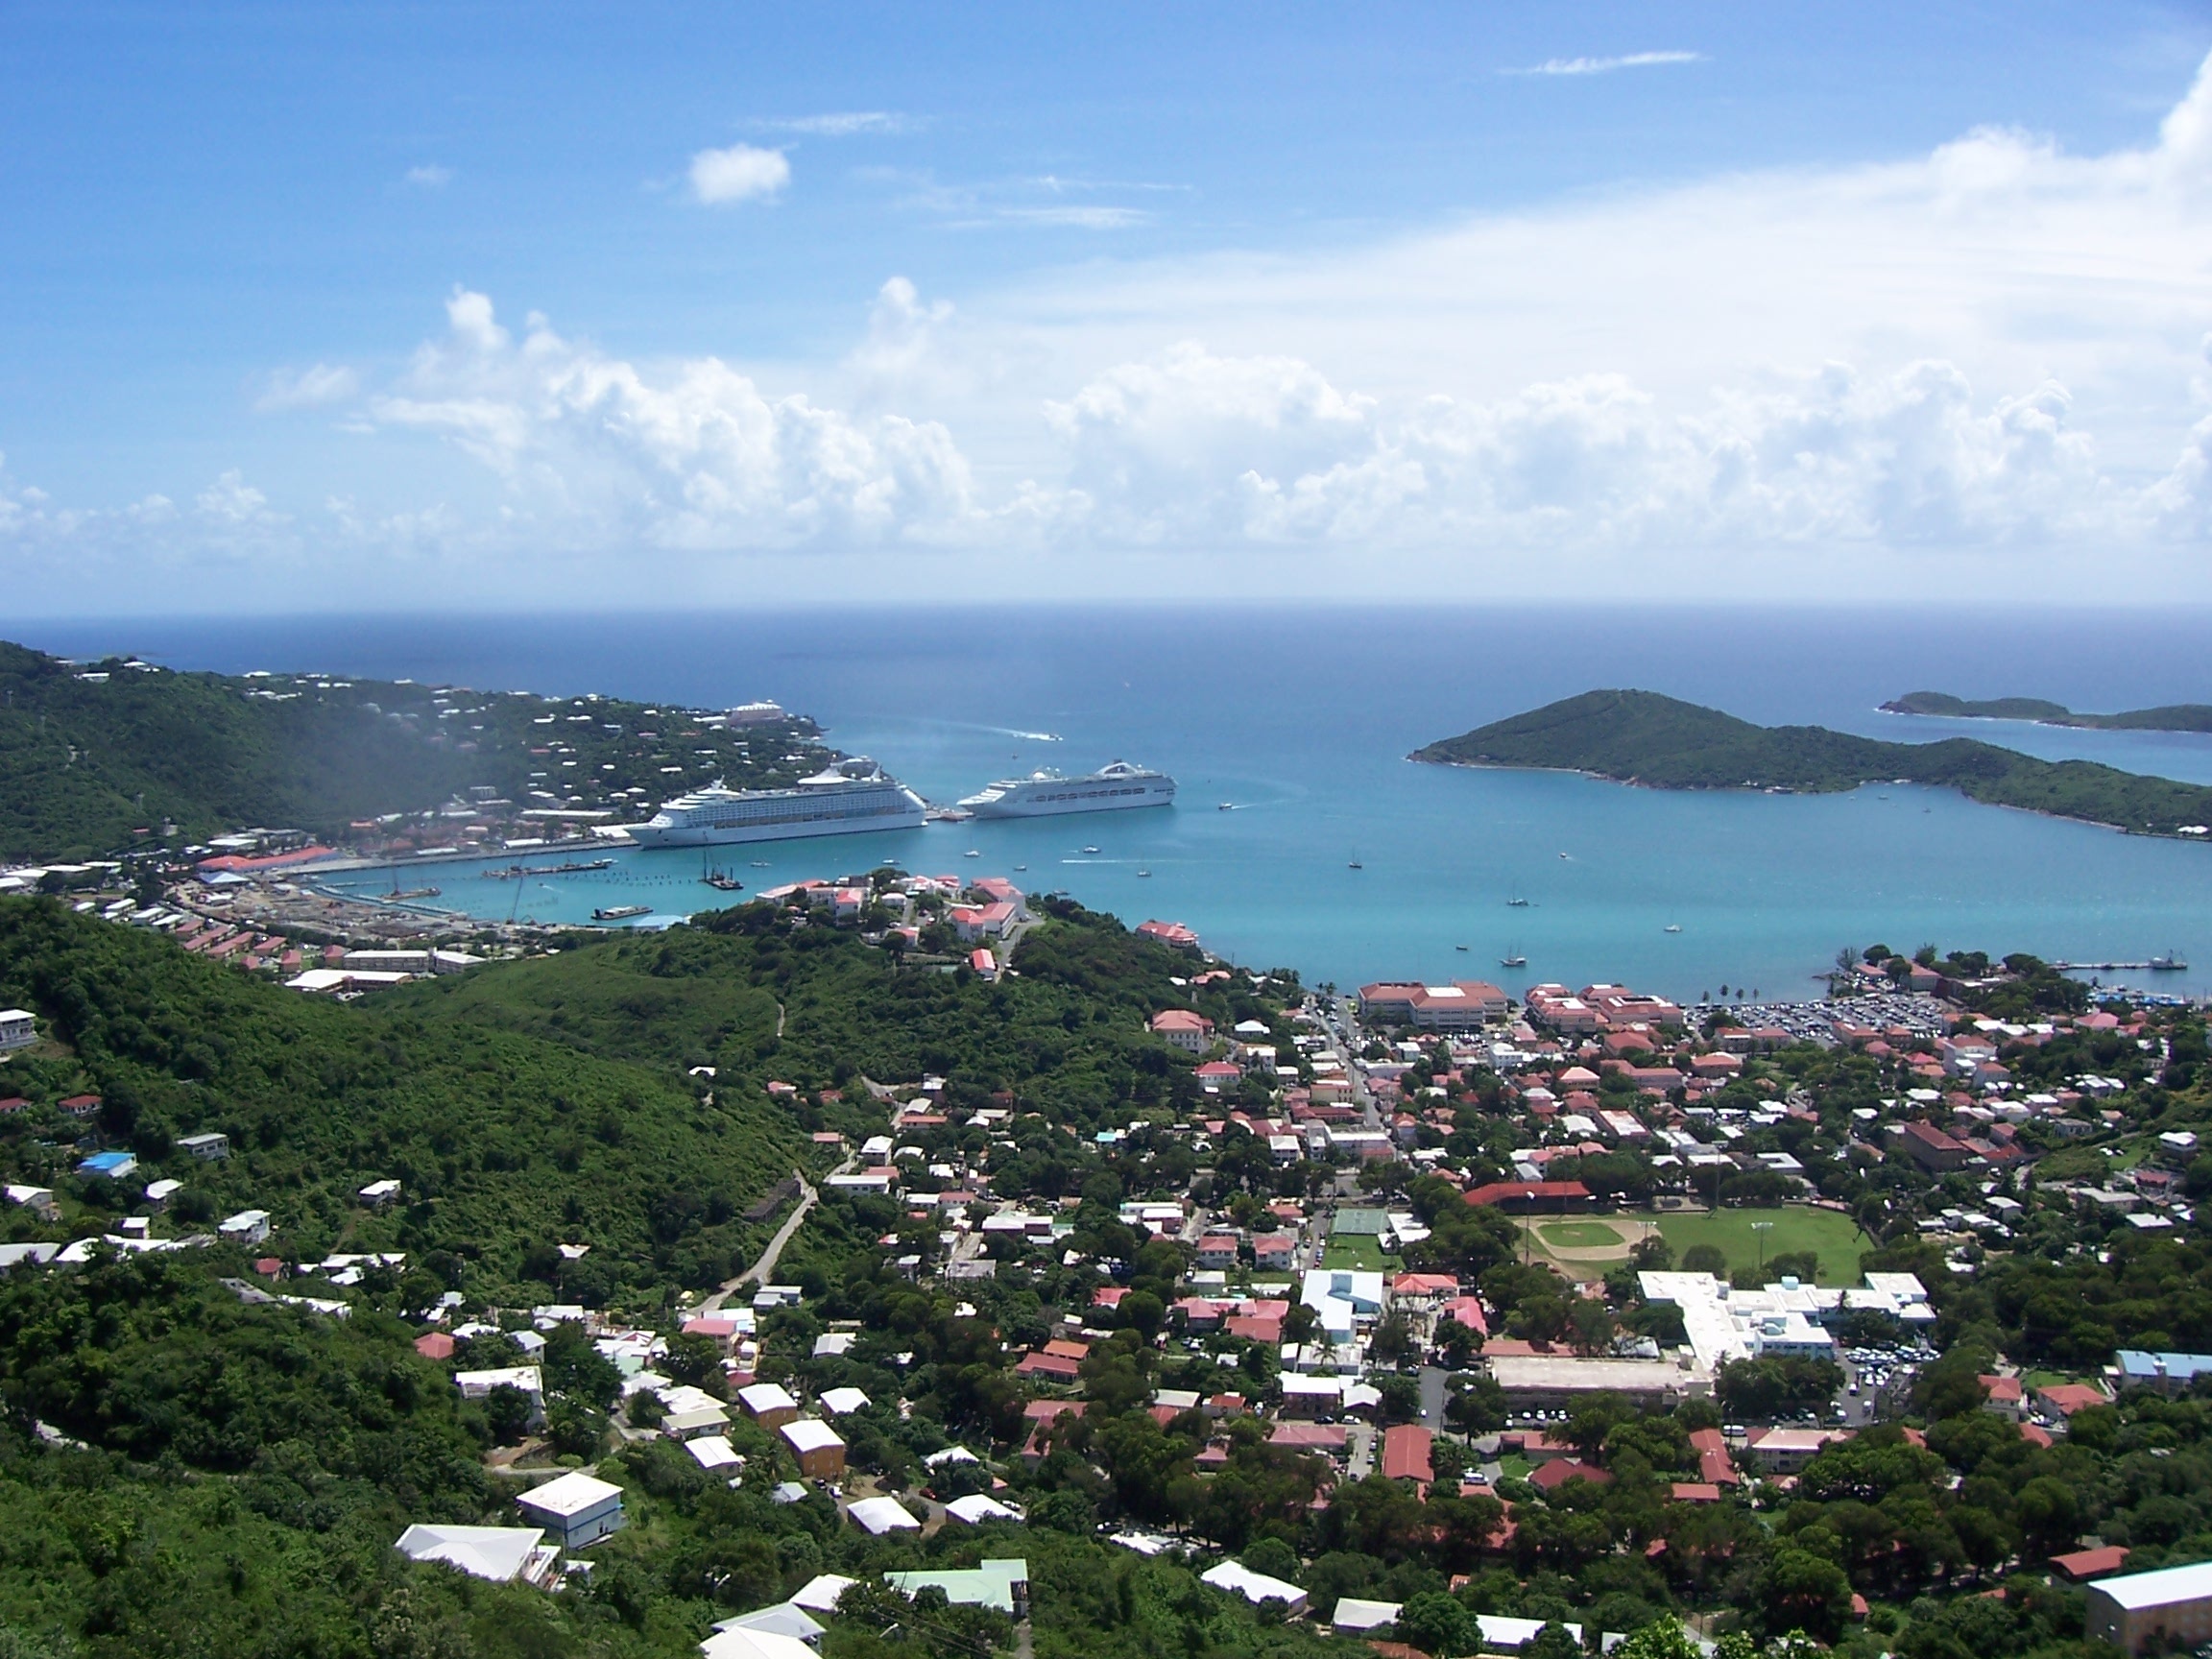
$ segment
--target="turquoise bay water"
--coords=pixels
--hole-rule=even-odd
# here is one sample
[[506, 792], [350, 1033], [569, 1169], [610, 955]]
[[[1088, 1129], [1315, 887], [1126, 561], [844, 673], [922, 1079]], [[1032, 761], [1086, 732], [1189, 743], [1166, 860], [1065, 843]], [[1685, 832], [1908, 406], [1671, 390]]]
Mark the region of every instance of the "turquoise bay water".
[[[1645, 685], [1768, 723], [1804, 720], [1906, 742], [1959, 734], [2212, 783], [2212, 738], [1887, 717], [1875, 705], [1910, 688], [2046, 696], [2087, 709], [2212, 699], [2202, 674], [2212, 619], [2200, 612], [2124, 618], [2030, 612], [1939, 618], [1879, 613], [1255, 608], [766, 611], [739, 615], [81, 623], [36, 628], [30, 642], [61, 651], [135, 650], [179, 666], [302, 668], [555, 692], [591, 690], [717, 707], [762, 694], [821, 718], [841, 749], [872, 755], [931, 800], [950, 801], [1012, 769], [1087, 770], [1119, 757], [1169, 770], [1182, 787], [1174, 809], [998, 823], [719, 850], [750, 889], [896, 859], [915, 871], [1004, 874], [1125, 917], [1185, 920], [1222, 954], [1347, 985], [1382, 976], [1625, 981], [1683, 998], [1745, 985], [1770, 997], [1809, 994], [1840, 945], [1929, 943], [2080, 959], [2138, 959], [2177, 948], [2198, 966], [2188, 975], [2127, 976], [2162, 991], [2212, 988], [2212, 849], [2140, 838], [1972, 804], [1948, 792], [1888, 786], [1831, 797], [1663, 793], [1559, 775], [1423, 767], [1403, 759], [1418, 744], [1595, 685]], [[435, 866], [444, 906], [582, 922], [594, 906], [637, 902], [674, 916], [728, 902], [701, 883], [698, 853], [629, 853], [607, 874], [493, 882], [464, 864]]]

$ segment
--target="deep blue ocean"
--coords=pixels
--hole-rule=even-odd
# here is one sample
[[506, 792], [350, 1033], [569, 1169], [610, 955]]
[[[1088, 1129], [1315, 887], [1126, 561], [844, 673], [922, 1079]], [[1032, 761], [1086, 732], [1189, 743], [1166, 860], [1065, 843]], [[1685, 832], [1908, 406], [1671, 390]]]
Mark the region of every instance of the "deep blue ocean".
[[[1004, 875], [1124, 917], [1184, 920], [1224, 956], [1348, 985], [1378, 977], [1618, 980], [1683, 998], [1743, 986], [1770, 998], [1811, 994], [1839, 946], [1936, 944], [2080, 960], [2137, 959], [2178, 949], [2191, 974], [2126, 976], [2159, 990], [2212, 990], [2212, 848], [2141, 838], [1973, 804], [1948, 792], [1887, 786], [1829, 797], [1658, 793], [1567, 776], [1415, 766], [1403, 757], [1419, 745], [1592, 686], [1644, 686], [1765, 722], [1810, 722], [1907, 742], [1961, 733], [2032, 752], [2212, 783], [2212, 736], [2101, 733], [1884, 716], [1876, 705], [1910, 689], [2047, 697], [2087, 710], [2212, 699], [2212, 613], [2028, 610], [1322, 606], [1258, 602], [1200, 607], [829, 604], [726, 613], [73, 621], [19, 624], [24, 642], [73, 656], [130, 650], [177, 667], [301, 669], [564, 694], [591, 690], [711, 708], [763, 696], [818, 718], [839, 748], [873, 756], [930, 800], [950, 801], [1005, 773], [1048, 765], [1075, 774], [1119, 757], [1168, 770], [1181, 783], [1174, 808], [729, 849], [749, 887], [855, 870], [891, 855], [912, 870]], [[585, 920], [594, 905], [643, 902], [675, 916], [723, 902], [699, 883], [698, 854], [631, 854], [609, 876], [531, 882], [519, 907], [541, 920]], [[441, 902], [506, 916], [517, 893], [445, 865]]]

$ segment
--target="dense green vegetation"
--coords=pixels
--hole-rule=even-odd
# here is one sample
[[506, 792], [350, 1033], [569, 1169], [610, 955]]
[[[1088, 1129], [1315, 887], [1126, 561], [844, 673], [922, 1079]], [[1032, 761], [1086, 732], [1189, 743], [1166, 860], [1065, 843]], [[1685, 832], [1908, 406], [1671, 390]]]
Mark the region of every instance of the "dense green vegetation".
[[2049, 725], [2097, 729], [2192, 732], [2212, 732], [2212, 705], [2181, 704], [2106, 714], [2077, 712], [2057, 703], [2030, 698], [1966, 700], [1941, 692], [1913, 691], [1881, 706], [1885, 711], [1910, 714], [2029, 721]]
[[1891, 743], [1812, 727], [1765, 728], [1710, 709], [1643, 690], [1596, 690], [1418, 749], [1412, 758], [1431, 762], [1563, 769], [1661, 788], [1761, 788], [1824, 792], [1890, 781], [1952, 787], [1978, 801], [2152, 833], [2173, 834], [2182, 826], [2212, 822], [2212, 788], [2134, 774], [2086, 761], [2049, 762], [1971, 739], [1956, 738], [1924, 745]]
[[[1038, 1659], [1352, 1659], [1360, 1650], [1198, 1583], [1209, 1551], [1300, 1583], [1322, 1618], [1346, 1595], [1404, 1601], [1399, 1634], [1442, 1659], [1473, 1651], [1479, 1612], [1647, 1633], [1633, 1659], [1689, 1659], [1666, 1634], [1693, 1611], [1728, 1635], [1722, 1659], [1807, 1659], [1800, 1629], [1860, 1659], [2085, 1659], [2080, 1591], [2046, 1583], [2046, 1557], [2092, 1534], [2130, 1545], [2138, 1567], [2212, 1555], [2212, 1397], [2093, 1407], [2053, 1447], [1983, 1409], [1981, 1375], [1997, 1361], [2087, 1370], [2118, 1344], [2212, 1349], [2212, 1254], [2191, 1231], [2149, 1235], [2032, 1190], [2008, 1250], [1924, 1238], [1928, 1207], [1977, 1201], [1979, 1173], [1934, 1177], [1854, 1141], [1850, 1113], [1895, 1091], [1894, 1061], [1804, 1045], [1756, 1056], [1714, 1098], [1732, 1109], [1785, 1097], [1799, 1110], [1746, 1131], [1747, 1150], [1787, 1150], [1848, 1212], [1728, 1210], [1695, 1238], [1660, 1229], [1592, 1285], [1527, 1261], [1514, 1219], [1407, 1164], [1362, 1168], [1361, 1184], [1400, 1194], [1430, 1226], [1403, 1260], [1480, 1286], [1497, 1334], [1603, 1354], [1623, 1330], [1679, 1341], [1679, 1310], [1637, 1305], [1635, 1270], [1681, 1262], [1744, 1273], [1749, 1222], [1766, 1218], [1765, 1269], [1827, 1279], [1886, 1267], [1922, 1275], [1948, 1358], [1917, 1380], [1903, 1426], [1877, 1426], [1750, 1501], [1677, 1502], [1695, 1427], [1819, 1407], [1837, 1386], [1833, 1367], [1795, 1359], [1729, 1368], [1718, 1398], [1649, 1415], [1599, 1395], [1553, 1430], [1610, 1478], [1540, 1489], [1515, 1462], [1490, 1491], [1461, 1493], [1473, 1447], [1440, 1438], [1433, 1487], [1345, 1476], [1256, 1418], [1155, 1409], [1162, 1388], [1280, 1399], [1276, 1345], [1186, 1325], [1189, 1247], [1120, 1220], [1121, 1199], [1189, 1193], [1258, 1230], [1270, 1200], [1334, 1185], [1238, 1126], [1192, 1138], [1193, 1060], [1143, 1031], [1166, 1005], [1265, 1025], [1292, 1066], [1289, 976], [1195, 975], [1193, 959], [1053, 899], [998, 982], [869, 943], [805, 910], [757, 902], [653, 936], [573, 937], [559, 951], [341, 1004], [297, 997], [47, 900], [0, 901], [0, 999], [36, 1009], [45, 1041], [4, 1070], [29, 1105], [0, 1116], [0, 1163], [58, 1190], [61, 1222], [0, 1211], [8, 1238], [99, 1234], [156, 1171], [184, 1181], [163, 1232], [252, 1204], [276, 1213], [276, 1238], [0, 1278], [0, 1655], [338, 1655], [375, 1659], [690, 1653], [715, 1619], [778, 1600], [822, 1571], [864, 1580], [824, 1642], [825, 1659], [986, 1659], [1017, 1643], [1000, 1615], [901, 1599], [875, 1582], [881, 1570], [1028, 1557]], [[397, 1556], [390, 1545], [409, 1521], [510, 1522], [518, 1398], [466, 1403], [412, 1344], [422, 1310], [452, 1288], [464, 1316], [517, 1329], [536, 1301], [599, 1302], [670, 1337], [668, 1375], [719, 1390], [721, 1352], [679, 1328], [682, 1289], [716, 1284], [759, 1244], [743, 1209], [813, 1150], [803, 1132], [881, 1133], [885, 1084], [910, 1099], [929, 1075], [944, 1110], [901, 1123], [919, 1163], [961, 1166], [987, 1195], [1055, 1212], [1064, 1228], [990, 1238], [991, 1277], [946, 1281], [941, 1217], [894, 1197], [830, 1190], [780, 1263], [805, 1303], [764, 1316], [758, 1370], [807, 1394], [857, 1386], [870, 1402], [838, 1419], [855, 1469], [887, 1486], [997, 1492], [1028, 1521], [870, 1539], [820, 1491], [778, 1503], [790, 1455], [749, 1421], [731, 1428], [745, 1471], [705, 1471], [677, 1444], [613, 1433], [617, 1377], [572, 1324], [547, 1336], [544, 1448], [623, 1485], [629, 1523], [560, 1594], [497, 1589]], [[2166, 1014], [2148, 1037], [2082, 1030], [2007, 1054], [2028, 1082], [2095, 1069], [2127, 1084], [2128, 1135], [2212, 1125], [2202, 1021]], [[1453, 1118], [1424, 1125], [1476, 1179], [1510, 1167], [1518, 1126], [1489, 1112], [1499, 1079], [1453, 1074]], [[1040, 1425], [1016, 1361], [1079, 1310], [1094, 1327], [1077, 1386], [1085, 1410]], [[1918, 955], [2009, 1010], [2079, 993], [2033, 960], [1940, 953]], [[1397, 1311], [1373, 1334], [1382, 1422], [1417, 1420], [1419, 1342]], [[313, 1262], [332, 1249], [407, 1251], [353, 1285], [257, 1278], [250, 1256]], [[1504, 1426], [1498, 1384], [1472, 1373], [1452, 1380], [1444, 1426], [1478, 1433]], [[1647, 1160], [1618, 1150], [1578, 1161], [1592, 1190], [1632, 1201], [1655, 1179]], [[132, 1145], [147, 1165], [123, 1190], [71, 1171], [90, 1144]], [[1171, 1532], [1190, 1550], [1142, 1560], [1097, 1536], [1124, 1525]], [[232, 1137], [228, 1163], [195, 1165], [172, 1142], [202, 1127]], [[2037, 1174], [2115, 1162], [2096, 1140], [2047, 1151]], [[260, 1287], [344, 1297], [345, 1319], [260, 1300]], [[488, 1331], [460, 1351], [469, 1366], [518, 1360], [513, 1337]], [[401, 1205], [364, 1210], [359, 1185], [387, 1174], [406, 1183]], [[923, 1459], [957, 1443], [987, 1461], [931, 1468]], [[1538, 1639], [1535, 1659], [1575, 1659], [1562, 1629]], [[1437, 1341], [1462, 1362], [1482, 1341], [1464, 1327]], [[63, 1116], [63, 1096], [98, 1094], [90, 1119]], [[1633, 1084], [1609, 1072], [1600, 1097], [1633, 1102]]]
[[[1199, 1585], [1192, 1566], [1114, 1552], [1090, 1535], [1098, 1505], [1042, 1486], [1038, 1525], [873, 1541], [820, 1497], [781, 1504], [768, 1492], [796, 1472], [774, 1439], [743, 1422], [731, 1434], [751, 1464], [735, 1488], [665, 1441], [602, 1454], [615, 1374], [568, 1325], [544, 1349], [550, 1443], [626, 1487], [630, 1523], [559, 1596], [492, 1586], [398, 1557], [391, 1542], [414, 1521], [511, 1523], [513, 1484], [480, 1455], [519, 1431], [512, 1401], [461, 1402], [444, 1367], [416, 1354], [414, 1317], [451, 1285], [471, 1316], [552, 1297], [612, 1304], [668, 1333], [675, 1287], [711, 1283], [758, 1243], [732, 1213], [805, 1154], [793, 1128], [837, 1104], [769, 1105], [767, 1076], [853, 1085], [855, 1059], [902, 1081], [938, 1068], [951, 1099], [1011, 1095], [1033, 1107], [1002, 1166], [1009, 1193], [1084, 1186], [1086, 1245], [1136, 1253], [1110, 1206], [1121, 1187], [1181, 1181], [1142, 1145], [1097, 1157], [1064, 1125], [1189, 1090], [1190, 1061], [1142, 1033], [1156, 1007], [1195, 1000], [1225, 1020], [1281, 1013], [1244, 988], [1174, 986], [1191, 960], [1065, 903], [1022, 943], [1021, 976], [995, 984], [917, 965], [763, 904], [651, 939], [613, 938], [347, 1005], [297, 997], [43, 900], [0, 901], [0, 999], [36, 1009], [46, 1042], [7, 1068], [28, 1106], [0, 1117], [7, 1173], [55, 1187], [67, 1233], [102, 1233], [156, 1172], [183, 1179], [167, 1232], [251, 1203], [275, 1212], [273, 1240], [0, 1275], [0, 1655], [336, 1655], [373, 1659], [691, 1653], [714, 1618], [777, 1599], [823, 1570], [857, 1575], [1021, 1552], [1031, 1561], [1037, 1654], [1314, 1659], [1336, 1645]], [[923, 1239], [886, 1199], [828, 1200], [797, 1252], [810, 1303], [771, 1327], [779, 1366], [863, 1383], [881, 1404], [845, 1425], [863, 1466], [892, 1473], [960, 1435], [1001, 1452], [1022, 1431], [1009, 1339], [1043, 1339], [1041, 1289], [1081, 1303], [1096, 1269], [1033, 1287], [973, 1286], [984, 1318], [906, 1282], [886, 1262], [885, 1238]], [[878, 1588], [845, 1612], [825, 1645], [830, 1659], [978, 1659], [1013, 1634], [997, 1614], [906, 1601]], [[347, 1319], [264, 1299], [251, 1255], [311, 1262], [336, 1249], [405, 1249], [409, 1261], [343, 1290]], [[132, 1145], [145, 1163], [124, 1185], [69, 1172], [88, 1144]], [[861, 1320], [865, 1341], [849, 1358], [805, 1361], [820, 1316]], [[231, 1158], [204, 1166], [175, 1152], [175, 1135], [209, 1127], [231, 1136]], [[363, 1211], [356, 1188], [382, 1174], [407, 1183], [399, 1208]], [[677, 1338], [667, 1369], [720, 1388], [720, 1369]], [[497, 1334], [464, 1345], [466, 1364], [514, 1363], [519, 1351]], [[103, 1103], [88, 1122], [61, 1116], [60, 1099], [91, 1091]], [[10, 1208], [10, 1237], [53, 1237], [54, 1225]], [[313, 1276], [269, 1287], [340, 1297]], [[553, 1241], [591, 1243], [583, 1262], [560, 1262]], [[682, 1074], [703, 1053], [715, 1078]]]
[[1036, 908], [1052, 919], [1022, 939], [1015, 975], [988, 984], [966, 973], [908, 967], [847, 930], [807, 924], [759, 902], [700, 918], [692, 926], [651, 936], [569, 944], [560, 956], [403, 989], [386, 1006], [540, 1036], [597, 1054], [677, 1067], [714, 1066], [721, 1098], [774, 1078], [802, 1086], [804, 1121], [817, 1127], [813, 1098], [826, 1089], [861, 1094], [858, 1079], [913, 1084], [931, 1074], [947, 1078], [946, 1100], [974, 1108], [1003, 1093], [1067, 1125], [1094, 1129], [1126, 1121], [1130, 1110], [1197, 1099], [1189, 1063], [1144, 1031], [1147, 1016], [1166, 1006], [1197, 1007], [1225, 1027], [1246, 1018], [1274, 1019], [1281, 1005], [1221, 983], [1195, 992], [1170, 982], [1191, 972], [1192, 959], [1065, 901], [1039, 900]]
[[[354, 820], [433, 808], [472, 786], [525, 806], [534, 788], [564, 801], [582, 778], [594, 805], [617, 789], [644, 788], [653, 801], [717, 775], [757, 785], [790, 781], [819, 752], [804, 720], [727, 732], [681, 718], [686, 712], [601, 698], [552, 699], [310, 675], [230, 676], [170, 672], [120, 658], [84, 665], [0, 641], [0, 857], [68, 859], [127, 848], [172, 822], [186, 838], [254, 824], [337, 834]], [[785, 762], [786, 750], [809, 758]]]
[[[730, 1094], [710, 1104], [680, 1075], [460, 1018], [427, 1019], [400, 998], [344, 1005], [303, 997], [189, 955], [159, 936], [101, 925], [51, 901], [0, 900], [0, 1000], [35, 1009], [71, 1055], [10, 1068], [35, 1109], [0, 1119], [0, 1144], [16, 1178], [65, 1190], [83, 1232], [136, 1206], [136, 1184], [119, 1190], [67, 1176], [79, 1153], [60, 1139], [50, 1102], [84, 1092], [102, 1097], [99, 1132], [137, 1152], [146, 1169], [185, 1180], [179, 1214], [203, 1221], [252, 1206], [273, 1214], [279, 1255], [315, 1262], [330, 1251], [406, 1250], [430, 1272], [416, 1292], [455, 1287], [596, 1302], [661, 1296], [664, 1287], [719, 1282], [757, 1240], [741, 1213], [794, 1166], [802, 1143], [763, 1099]], [[174, 1151], [174, 1137], [207, 1129], [228, 1135], [232, 1156], [211, 1165]], [[359, 1207], [358, 1188], [384, 1177], [402, 1180], [405, 1202], [374, 1213]], [[554, 1244], [589, 1243], [588, 1259], [561, 1264]]]

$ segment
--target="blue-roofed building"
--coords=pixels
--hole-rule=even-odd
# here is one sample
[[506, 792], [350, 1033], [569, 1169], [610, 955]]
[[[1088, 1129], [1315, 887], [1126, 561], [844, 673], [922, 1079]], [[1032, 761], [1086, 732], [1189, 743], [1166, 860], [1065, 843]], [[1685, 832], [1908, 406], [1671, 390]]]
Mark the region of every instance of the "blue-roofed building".
[[83, 1160], [77, 1167], [77, 1173], [85, 1176], [97, 1176], [111, 1179], [121, 1179], [136, 1169], [138, 1162], [134, 1155], [126, 1151], [108, 1151], [94, 1154]]
[[2122, 1349], [2118, 1355], [2122, 1387], [2149, 1388], [2170, 1395], [2187, 1392], [2199, 1375], [2212, 1374], [2212, 1355], [2128, 1350]]

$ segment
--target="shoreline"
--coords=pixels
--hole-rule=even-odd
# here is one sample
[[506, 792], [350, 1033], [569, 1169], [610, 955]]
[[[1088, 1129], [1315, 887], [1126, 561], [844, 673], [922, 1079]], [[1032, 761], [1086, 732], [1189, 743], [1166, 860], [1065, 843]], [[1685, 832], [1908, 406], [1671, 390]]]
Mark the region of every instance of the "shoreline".
[[2056, 822], [2080, 825], [2137, 838], [2167, 841], [2186, 845], [2212, 845], [2212, 838], [2125, 826], [2048, 809], [1980, 798], [1953, 783], [1934, 783], [1912, 779], [1864, 780], [1845, 787], [1826, 788], [1758, 784], [1667, 784], [1573, 767], [1545, 766], [1486, 760], [1425, 759], [1415, 753], [1405, 757], [1410, 763], [1458, 769], [1531, 772], [1578, 777], [1626, 787], [1679, 794], [1730, 794], [1806, 797], [1843, 796], [1886, 783], [1894, 787], [1916, 787], [1948, 792], [1977, 806], [2012, 811]]

